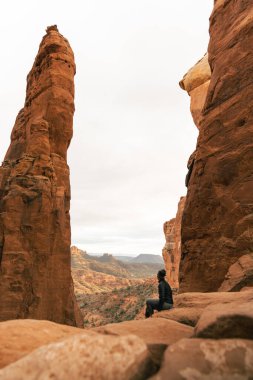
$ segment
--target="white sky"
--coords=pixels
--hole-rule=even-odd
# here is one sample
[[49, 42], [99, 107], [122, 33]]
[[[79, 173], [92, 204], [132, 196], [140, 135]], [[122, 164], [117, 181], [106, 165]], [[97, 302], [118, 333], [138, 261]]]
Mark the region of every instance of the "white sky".
[[188, 157], [195, 148], [197, 133], [190, 114], [188, 94], [179, 88], [178, 82], [188, 70], [207, 51], [209, 19], [213, 4], [213, 0], [72, 0], [45, 0], [41, 2], [34, 0], [9, 0], [1, 3], [0, 22], [0, 36], [2, 57], [0, 68], [0, 159], [2, 160], [9, 144], [11, 130], [18, 112], [23, 105], [25, 97], [26, 76], [31, 68], [46, 26], [57, 24], [60, 32], [68, 39], [74, 51], [77, 66], [76, 85], [76, 110], [74, 122], [74, 136], [69, 150], [68, 159], [71, 171], [72, 199], [71, 207], [72, 243], [92, 253], [106, 252], [128, 254], [151, 253], [160, 254], [164, 244], [163, 223], [175, 216], [180, 196], [186, 193], [184, 182]]

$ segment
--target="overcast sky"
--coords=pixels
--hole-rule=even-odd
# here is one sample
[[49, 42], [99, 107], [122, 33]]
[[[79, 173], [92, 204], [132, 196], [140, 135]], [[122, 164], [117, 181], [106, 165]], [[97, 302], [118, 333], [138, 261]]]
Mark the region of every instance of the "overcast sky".
[[71, 206], [72, 243], [92, 253], [115, 253], [130, 254], [149, 253], [160, 254], [164, 244], [163, 223], [175, 216], [179, 197], [186, 194], [184, 182], [188, 157], [195, 148], [197, 136], [197, 130], [193, 123], [189, 109], [189, 96], [177, 86], [183, 76], [207, 50], [209, 19], [213, 4], [213, 0], [72, 0], [57, 0], [31, 1], [9, 0], [1, 3], [0, 24], [1, 56], [0, 77], [0, 159], [2, 160], [9, 144], [11, 131], [18, 111], [24, 105], [26, 77], [31, 67], [47, 25], [57, 24], [59, 30], [69, 41], [75, 53], [77, 72], [75, 79], [76, 91], [76, 111], [74, 121], [74, 136], [67, 156], [71, 172], [72, 199]]

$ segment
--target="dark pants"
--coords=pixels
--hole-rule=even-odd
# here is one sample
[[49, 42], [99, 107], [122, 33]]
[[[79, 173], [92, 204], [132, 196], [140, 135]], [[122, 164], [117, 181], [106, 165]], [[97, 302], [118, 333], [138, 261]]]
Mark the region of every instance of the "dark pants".
[[[145, 317], [148, 318], [152, 316], [154, 312], [154, 310], [158, 310], [159, 308], [159, 300], [157, 299], [148, 299], [146, 302], [146, 308]], [[168, 310], [174, 307], [172, 306], [174, 305], [165, 302], [163, 304], [162, 310]]]

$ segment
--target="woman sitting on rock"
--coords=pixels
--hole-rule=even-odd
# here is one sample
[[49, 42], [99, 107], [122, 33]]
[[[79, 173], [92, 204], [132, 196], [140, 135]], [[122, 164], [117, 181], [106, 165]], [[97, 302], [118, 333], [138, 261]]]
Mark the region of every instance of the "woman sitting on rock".
[[173, 302], [172, 291], [170, 286], [166, 280], [165, 281], [166, 272], [163, 268], [162, 270], [159, 270], [157, 274], [157, 278], [159, 283], [158, 287], [159, 299], [148, 299], [146, 302], [146, 308], [145, 317], [148, 318], [152, 316], [155, 310], [161, 311], [162, 310], [168, 310], [172, 308], [173, 306]]

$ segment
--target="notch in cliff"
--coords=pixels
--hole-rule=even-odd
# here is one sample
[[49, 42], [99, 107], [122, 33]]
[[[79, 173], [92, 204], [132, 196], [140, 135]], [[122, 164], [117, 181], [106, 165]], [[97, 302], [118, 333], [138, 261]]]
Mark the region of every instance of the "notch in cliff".
[[1, 262], [0, 279], [0, 320], [23, 318], [45, 319], [71, 325], [82, 325], [81, 316], [74, 296], [70, 262], [70, 193], [69, 170], [66, 159], [68, 147], [72, 137], [74, 105], [74, 84], [75, 66], [73, 52], [67, 40], [59, 33], [56, 25], [47, 28], [47, 33], [43, 38], [32, 68], [27, 77], [27, 84], [25, 104], [18, 114], [11, 135], [11, 142], [0, 170], [0, 258]]

